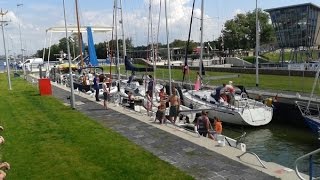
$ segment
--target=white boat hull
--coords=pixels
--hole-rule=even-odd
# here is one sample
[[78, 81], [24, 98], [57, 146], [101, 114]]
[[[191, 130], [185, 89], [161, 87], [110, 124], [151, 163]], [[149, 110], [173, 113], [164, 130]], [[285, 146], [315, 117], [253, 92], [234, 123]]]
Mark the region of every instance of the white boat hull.
[[[190, 91], [188, 92], [184, 92], [183, 95], [184, 104], [189, 107], [193, 106], [193, 109], [208, 109], [208, 117], [213, 119], [215, 116], [219, 118], [224, 122], [232, 124], [243, 125], [256, 126], [260, 126], [268, 124], [272, 120], [273, 112], [272, 108], [268, 107], [260, 102], [254, 102], [258, 105], [252, 105], [254, 100], [246, 99], [242, 99], [240, 103], [245, 103], [248, 101], [246, 106], [241, 107], [226, 105], [222, 105], [216, 102], [214, 104], [212, 100], [209, 100], [210, 92], [200, 92]], [[206, 101], [202, 99], [205, 96], [209, 99]], [[195, 96], [196, 93], [199, 96]]]

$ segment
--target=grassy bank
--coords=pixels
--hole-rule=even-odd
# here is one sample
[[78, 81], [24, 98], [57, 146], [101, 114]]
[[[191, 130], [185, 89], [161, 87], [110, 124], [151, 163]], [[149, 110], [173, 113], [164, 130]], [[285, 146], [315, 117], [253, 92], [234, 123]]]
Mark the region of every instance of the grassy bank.
[[[259, 89], [266, 90], [271, 90], [275, 92], [287, 91], [294, 92], [305, 93], [307, 94], [311, 92], [312, 86], [314, 81], [314, 77], [304, 77], [290, 76], [288, 73], [288, 76], [267, 75], [259, 74]], [[226, 83], [230, 81], [233, 81], [235, 85], [243, 85], [248, 88], [256, 88], [256, 74], [245, 74], [237, 73], [241, 77], [222, 79], [218, 80], [204, 80], [204, 82], [215, 86], [223, 84], [221, 83]], [[168, 69], [157, 68], [156, 73], [156, 79], [162, 79], [169, 80], [169, 73]], [[171, 74], [172, 72], [172, 79], [176, 81], [182, 81], [182, 75], [183, 77], [182, 69], [172, 69]], [[233, 75], [236, 73], [219, 72], [206, 71], [205, 79], [208, 78], [216, 76]], [[194, 83], [196, 76], [196, 71], [190, 71], [189, 75], [186, 75], [185, 82], [189, 82]], [[320, 95], [320, 86], [316, 86], [315, 94]], [[125, 66], [121, 66], [121, 73], [125, 75], [124, 67]], [[142, 72], [136, 73], [137, 74], [143, 74]], [[147, 74], [153, 74], [153, 72]]]
[[0, 123], [6, 129], [2, 134], [7, 142], [1, 149], [1, 156], [2, 160], [7, 161], [11, 164], [11, 169], [7, 174], [8, 179], [120, 179], [191, 179], [191, 177], [132, 143], [125, 138], [109, 129], [104, 128], [99, 124], [82, 114], [65, 106], [60, 102], [54, 98], [49, 96], [39, 96], [37, 88], [27, 83], [23, 80], [19, 78], [12, 78], [12, 91], [8, 91], [7, 81], [4, 74], [0, 74]]

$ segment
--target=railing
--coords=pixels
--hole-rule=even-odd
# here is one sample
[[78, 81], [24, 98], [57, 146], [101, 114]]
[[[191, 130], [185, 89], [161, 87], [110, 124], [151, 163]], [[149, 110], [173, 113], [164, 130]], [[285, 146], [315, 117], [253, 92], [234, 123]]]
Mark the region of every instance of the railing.
[[247, 154], [251, 154], [254, 155], [261, 165], [266, 169], [267, 169], [267, 168], [261, 160], [258, 155], [252, 152], [246, 151], [248, 152], [245, 152], [242, 154], [238, 156], [236, 156], [240, 159], [243, 155]]
[[310, 104], [308, 108], [307, 103], [307, 102], [296, 101], [296, 103], [301, 113], [305, 115], [316, 117], [320, 118], [320, 113], [319, 108], [320, 110], [319, 104], [311, 103]]
[[295, 171], [297, 175], [300, 179], [305, 180], [304, 177], [302, 177], [300, 173], [298, 168], [298, 164], [302, 159], [309, 158], [309, 179], [312, 180], [320, 179], [320, 175], [319, 177], [313, 177], [313, 155], [319, 153], [320, 153], [320, 148], [316, 150], [302, 156], [296, 159], [295, 164]]

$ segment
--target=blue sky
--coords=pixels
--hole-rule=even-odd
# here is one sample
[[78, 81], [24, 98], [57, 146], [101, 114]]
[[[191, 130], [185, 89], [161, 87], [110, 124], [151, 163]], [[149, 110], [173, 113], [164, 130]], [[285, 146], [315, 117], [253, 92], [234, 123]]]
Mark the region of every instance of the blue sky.
[[[62, 0], [0, 0], [0, 7], [4, 10], [8, 10], [7, 16], [3, 19], [12, 21], [5, 27], [7, 49], [10, 49], [9, 54], [20, 52], [19, 23], [21, 27], [22, 43], [27, 54], [33, 54], [37, 50], [44, 47], [45, 38], [49, 39], [49, 35], [46, 36], [45, 30], [52, 26], [64, 26], [62, 4]], [[255, 10], [255, 0], [204, 0], [205, 5], [204, 36], [205, 41], [218, 37], [225, 21], [232, 18], [235, 14]], [[132, 38], [134, 44], [137, 45], [147, 44], [148, 16], [148, 10], [149, 0], [122, 0], [123, 8], [123, 16], [125, 36]], [[187, 39], [189, 22], [191, 13], [192, 0], [167, 0], [169, 29], [169, 41], [176, 39]], [[82, 25], [112, 26], [112, 18], [113, 0], [79, 0], [80, 21]], [[155, 42], [157, 38], [157, 27], [160, 23], [159, 39], [160, 42], [165, 43], [165, 27], [164, 0], [162, 0], [162, 5], [160, 22], [158, 24], [159, 8], [159, 4], [160, 0], [151, 0], [153, 9], [152, 13], [153, 29], [153, 41]], [[264, 9], [285, 6], [310, 2], [320, 6], [320, 0], [311, 0], [307, 1], [301, 0], [258, 0], [258, 7]], [[74, 0], [66, 0], [67, 23], [74, 26], [76, 22]], [[200, 22], [198, 19], [194, 19], [192, 34], [193, 41], [200, 41], [200, 34], [199, 30]], [[111, 39], [111, 32], [104, 34], [94, 34], [95, 43]], [[195, 16], [200, 18], [200, 6], [201, 0], [196, 0], [195, 9]], [[62, 38], [65, 34], [61, 33], [52, 35], [52, 43], [57, 43], [58, 39]], [[4, 54], [3, 45], [1, 35], [0, 42], [0, 54]], [[21, 2], [22, 6], [17, 7]], [[119, 32], [121, 36], [120, 28]]]

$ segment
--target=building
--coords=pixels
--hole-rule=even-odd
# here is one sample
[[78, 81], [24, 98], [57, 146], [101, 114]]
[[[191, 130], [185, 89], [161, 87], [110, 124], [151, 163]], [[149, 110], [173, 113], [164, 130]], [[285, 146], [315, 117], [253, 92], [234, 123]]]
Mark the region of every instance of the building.
[[280, 48], [292, 48], [296, 49], [302, 47], [311, 47], [320, 44], [320, 36], [319, 32], [320, 28], [319, 29], [320, 21], [320, 8], [312, 3], [301, 4], [276, 8], [268, 9], [264, 10], [269, 13], [272, 21], [272, 24], [275, 30], [276, 34], [277, 41]]

